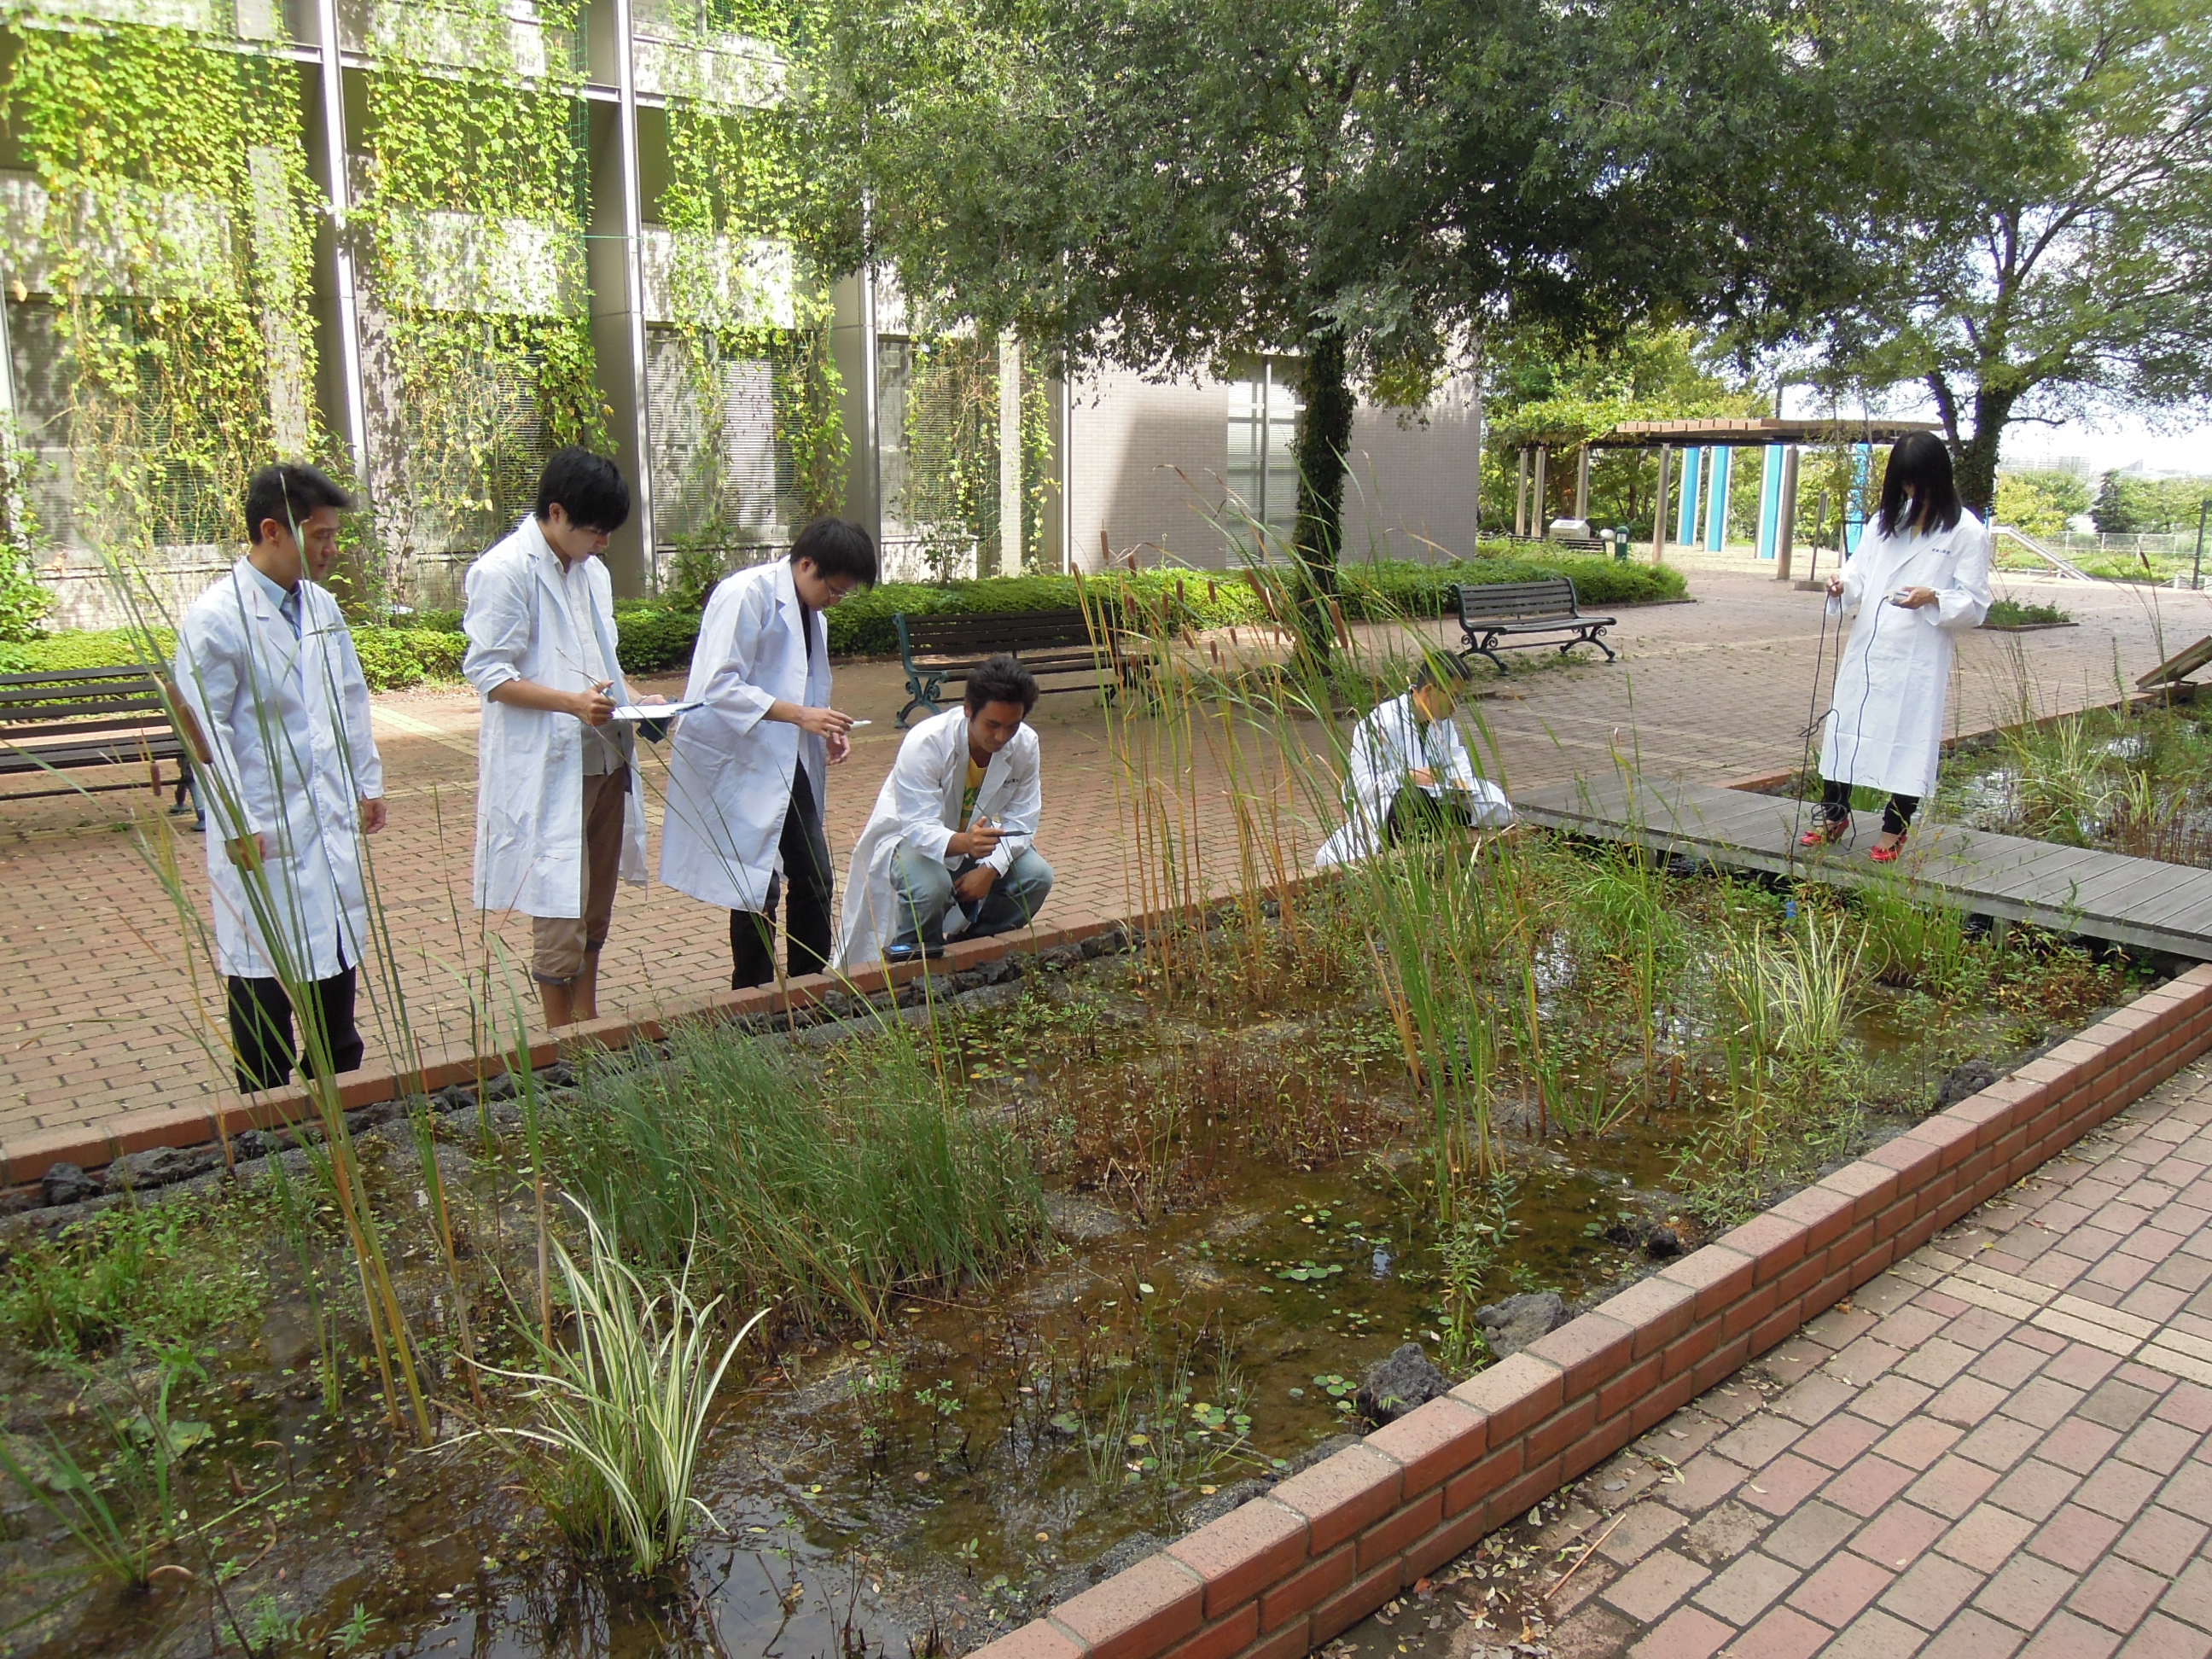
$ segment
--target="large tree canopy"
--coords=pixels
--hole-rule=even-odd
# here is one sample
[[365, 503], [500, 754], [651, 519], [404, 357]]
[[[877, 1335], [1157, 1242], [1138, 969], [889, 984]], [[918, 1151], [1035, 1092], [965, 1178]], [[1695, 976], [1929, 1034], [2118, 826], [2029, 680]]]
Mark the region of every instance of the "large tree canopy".
[[1297, 556], [1324, 591], [1332, 582], [1355, 386], [1395, 403], [1418, 402], [1468, 339], [1504, 325], [1583, 340], [1616, 335], [1640, 319], [1683, 306], [1752, 319], [1797, 315], [1839, 269], [1831, 243], [1842, 199], [1867, 199], [1852, 172], [1856, 103], [1871, 108], [1880, 92], [1837, 74], [1828, 30], [1890, 0], [1782, 1], [1638, 0], [1570, 8], [1536, 0], [856, 0], [836, 9], [801, 77], [818, 250], [836, 268], [887, 264], [916, 305], [1020, 336], [1045, 358], [1076, 367], [1109, 362], [1157, 374], [1217, 371], [1252, 353], [1296, 351], [1304, 364]]
[[1874, 389], [1917, 385], [1932, 399], [1954, 448], [1966, 501], [1985, 512], [1994, 495], [1998, 449], [2006, 426], [2026, 418], [2051, 421], [2100, 408], [2170, 409], [2212, 396], [2212, 9], [2198, 0], [1939, 0], [1896, 43], [1883, 70], [1895, 100], [1896, 125], [1885, 140], [1902, 199], [1869, 213], [1858, 251], [1857, 294], [1811, 332], [1836, 383]]

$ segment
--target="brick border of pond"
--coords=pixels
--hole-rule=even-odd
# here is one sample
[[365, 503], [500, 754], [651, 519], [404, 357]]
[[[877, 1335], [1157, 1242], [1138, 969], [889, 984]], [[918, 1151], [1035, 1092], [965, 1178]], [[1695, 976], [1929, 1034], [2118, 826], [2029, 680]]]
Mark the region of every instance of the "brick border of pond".
[[1292, 1659], [1325, 1643], [1621, 1448], [2050, 1158], [2212, 1046], [2212, 963], [2154, 988], [1996, 1083], [1923, 1122], [1434, 1400], [970, 1656], [974, 1659]]
[[[823, 1011], [904, 988], [925, 975], [943, 978], [969, 972], [1012, 956], [1039, 956], [1115, 934], [1134, 939], [1184, 912], [1117, 921], [1098, 921], [950, 944], [945, 957], [926, 969], [919, 963], [866, 969], [848, 975], [809, 975], [774, 985], [666, 1002], [653, 1014], [604, 1018], [535, 1036], [528, 1045], [526, 1064], [537, 1071], [585, 1052], [662, 1040], [670, 1028], [692, 1023], [772, 1019], [788, 1014]], [[305, 1086], [295, 1086], [247, 1096], [211, 1112], [204, 1107], [144, 1109], [111, 1118], [97, 1131], [82, 1127], [33, 1133], [8, 1142], [0, 1171], [0, 1191], [33, 1184], [58, 1163], [91, 1170], [132, 1153], [222, 1144], [246, 1132], [315, 1123], [319, 1108]], [[484, 1053], [458, 1048], [424, 1054], [420, 1067], [368, 1066], [337, 1079], [340, 1108], [349, 1112], [457, 1085], [477, 1086], [525, 1059], [514, 1048]]]

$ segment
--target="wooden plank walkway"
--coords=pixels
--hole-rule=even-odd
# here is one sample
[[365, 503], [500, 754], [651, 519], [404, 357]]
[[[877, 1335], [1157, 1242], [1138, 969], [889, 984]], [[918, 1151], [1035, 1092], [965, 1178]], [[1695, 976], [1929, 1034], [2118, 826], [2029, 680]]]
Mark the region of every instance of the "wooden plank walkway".
[[2212, 959], [2212, 871], [1936, 823], [1917, 824], [1904, 858], [1893, 866], [1875, 866], [1866, 852], [1880, 829], [1880, 812], [1856, 813], [1856, 835], [1846, 847], [1800, 851], [1795, 836], [1816, 820], [1815, 809], [1785, 799], [1677, 779], [1583, 779], [1535, 791], [1515, 802], [1525, 820], [1561, 830], [1701, 858], [1718, 866], [1783, 874], [1793, 872], [1850, 886], [1891, 883], [1928, 889], [1971, 912], [2197, 959]]

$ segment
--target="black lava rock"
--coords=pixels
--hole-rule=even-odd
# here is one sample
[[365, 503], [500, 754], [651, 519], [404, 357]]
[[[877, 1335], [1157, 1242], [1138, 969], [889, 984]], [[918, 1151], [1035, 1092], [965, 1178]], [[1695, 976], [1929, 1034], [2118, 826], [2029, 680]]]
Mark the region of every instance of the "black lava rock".
[[1356, 1398], [1357, 1407], [1366, 1421], [1386, 1424], [1450, 1390], [1450, 1382], [1431, 1361], [1419, 1343], [1407, 1342], [1368, 1369]]
[[76, 1164], [62, 1162], [51, 1165], [41, 1179], [41, 1187], [46, 1203], [50, 1206], [79, 1203], [100, 1195], [104, 1189], [100, 1181]]
[[1555, 1292], [1545, 1291], [1515, 1296], [1477, 1310], [1476, 1318], [1494, 1355], [1500, 1358], [1510, 1356], [1567, 1322], [1569, 1316], [1564, 1300]]

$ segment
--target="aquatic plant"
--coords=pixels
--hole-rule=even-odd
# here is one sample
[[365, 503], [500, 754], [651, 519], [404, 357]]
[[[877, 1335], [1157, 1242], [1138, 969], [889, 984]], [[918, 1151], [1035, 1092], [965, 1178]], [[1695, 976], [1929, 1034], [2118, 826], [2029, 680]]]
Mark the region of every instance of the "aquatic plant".
[[573, 1190], [593, 1212], [622, 1218], [625, 1238], [644, 1264], [670, 1271], [690, 1262], [732, 1297], [813, 1323], [839, 1314], [878, 1328], [884, 1301], [901, 1289], [985, 1279], [1030, 1249], [1042, 1231], [1040, 1189], [1030, 1157], [1012, 1133], [952, 1093], [925, 1040], [899, 1027], [850, 1044], [817, 1062], [803, 1060], [786, 1044], [700, 1024], [673, 1030], [665, 1061], [593, 1065], [547, 1150]]
[[715, 1520], [692, 1490], [709, 1408], [742, 1342], [763, 1316], [757, 1312], [717, 1348], [719, 1297], [701, 1306], [689, 1294], [689, 1273], [652, 1288], [621, 1261], [617, 1240], [588, 1210], [579, 1206], [588, 1234], [589, 1256], [581, 1265], [558, 1238], [551, 1245], [574, 1325], [573, 1343], [548, 1343], [529, 1321], [523, 1327], [538, 1358], [535, 1370], [483, 1367], [489, 1374], [526, 1384], [538, 1415], [531, 1425], [489, 1425], [485, 1431], [507, 1444], [532, 1449], [524, 1463], [530, 1480], [556, 1523], [572, 1543], [592, 1556], [618, 1560], [642, 1577], [674, 1561], [696, 1523]]

